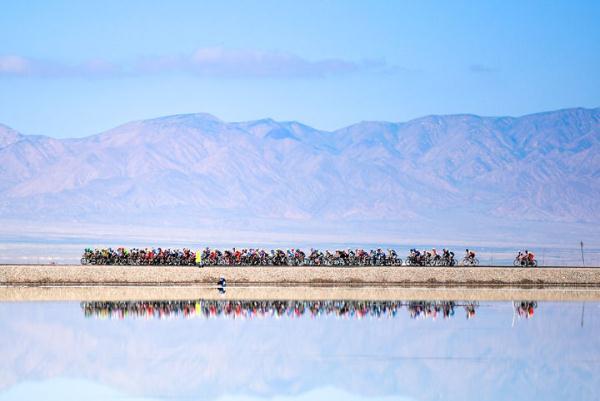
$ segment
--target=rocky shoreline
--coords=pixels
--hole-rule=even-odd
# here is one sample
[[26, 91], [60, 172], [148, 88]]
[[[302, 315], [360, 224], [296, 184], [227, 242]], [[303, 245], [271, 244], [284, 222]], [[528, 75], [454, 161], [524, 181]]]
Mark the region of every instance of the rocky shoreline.
[[0, 265], [0, 285], [53, 286], [95, 286], [144, 285], [149, 286], [172, 285], [213, 285], [223, 276], [230, 285], [313, 286], [489, 286], [529, 287], [533, 286], [556, 287], [600, 287], [600, 268], [561, 267], [529, 268], [489, 267], [478, 267], [474, 268], [460, 267], [445, 268], [441, 267], [367, 267], [345, 268], [289, 267], [213, 267], [207, 268], [159, 266], [90, 266], [68, 265]]

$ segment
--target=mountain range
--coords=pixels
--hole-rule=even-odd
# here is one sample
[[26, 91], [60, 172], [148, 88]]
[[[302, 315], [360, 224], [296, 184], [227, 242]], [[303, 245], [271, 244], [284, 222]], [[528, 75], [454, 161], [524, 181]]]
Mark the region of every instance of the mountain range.
[[428, 116], [401, 123], [366, 121], [333, 131], [318, 130], [298, 122], [284, 122], [267, 119], [245, 122], [225, 122], [209, 114], [185, 114], [131, 122], [99, 134], [81, 138], [62, 139], [25, 135], [0, 124], [0, 221], [145, 224], [156, 226], [243, 226], [251, 221], [311, 227], [356, 223], [358, 227], [429, 227], [484, 223], [490, 232], [503, 225], [521, 230], [525, 223], [596, 227], [600, 220], [600, 109], [574, 108], [517, 117], [483, 117], [471, 115]]

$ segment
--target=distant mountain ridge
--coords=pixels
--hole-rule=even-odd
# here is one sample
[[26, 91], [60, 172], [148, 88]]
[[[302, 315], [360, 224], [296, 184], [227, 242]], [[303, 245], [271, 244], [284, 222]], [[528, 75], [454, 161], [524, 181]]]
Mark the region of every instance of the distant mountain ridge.
[[0, 124], [0, 148], [7, 146], [13, 143], [17, 142], [22, 139], [22, 135], [16, 131], [9, 127], [2, 124]]
[[50, 220], [105, 221], [110, 218], [143, 221], [155, 216], [179, 216], [217, 221], [238, 216], [296, 221], [423, 221], [455, 216], [495, 218], [502, 222], [527, 220], [600, 223], [600, 108], [590, 109], [575, 108], [516, 117], [481, 117], [473, 115], [428, 116], [402, 123], [362, 122], [334, 131], [321, 131], [297, 122], [279, 122], [269, 119], [245, 122], [228, 123], [206, 113], [178, 115], [131, 122], [99, 134], [79, 139], [57, 139], [41, 136], [26, 136], [0, 124], [0, 219], [30, 219], [35, 216]]

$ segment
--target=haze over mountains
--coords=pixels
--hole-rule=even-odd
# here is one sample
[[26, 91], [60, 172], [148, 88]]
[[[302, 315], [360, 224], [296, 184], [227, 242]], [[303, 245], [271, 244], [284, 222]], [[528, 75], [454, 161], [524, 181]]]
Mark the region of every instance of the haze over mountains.
[[403, 123], [363, 122], [328, 133], [296, 122], [279, 122], [268, 119], [230, 124], [208, 114], [178, 115], [128, 123], [97, 135], [75, 139], [57, 139], [41, 136], [26, 136], [0, 124], [0, 222], [116, 223], [179, 227], [243, 225], [253, 220], [307, 228], [308, 232], [321, 224], [331, 227], [351, 223], [374, 230], [385, 227], [421, 228], [426, 224], [431, 231], [458, 224], [483, 225], [490, 233], [502, 226], [521, 230], [529, 224], [595, 228], [600, 220], [600, 109], [576, 108], [517, 117], [481, 117], [473, 115], [428, 116]]

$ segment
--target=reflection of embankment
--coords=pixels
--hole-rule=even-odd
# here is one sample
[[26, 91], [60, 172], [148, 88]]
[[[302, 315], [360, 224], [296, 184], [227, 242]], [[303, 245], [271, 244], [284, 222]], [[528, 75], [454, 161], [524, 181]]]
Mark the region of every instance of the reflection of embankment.
[[144, 318], [152, 319], [183, 318], [203, 318], [224, 317], [238, 319], [267, 318], [272, 317], [279, 318], [283, 317], [292, 318], [308, 317], [312, 318], [325, 317], [354, 318], [358, 319], [367, 318], [392, 318], [397, 317], [401, 309], [405, 308], [411, 318], [416, 319], [430, 318], [434, 319], [441, 317], [445, 319], [455, 316], [456, 309], [463, 309], [467, 319], [473, 318], [479, 306], [478, 302], [434, 301], [290, 301], [249, 301], [187, 300], [185, 301], [162, 301], [82, 302], [81, 307], [86, 317], [107, 319]]

